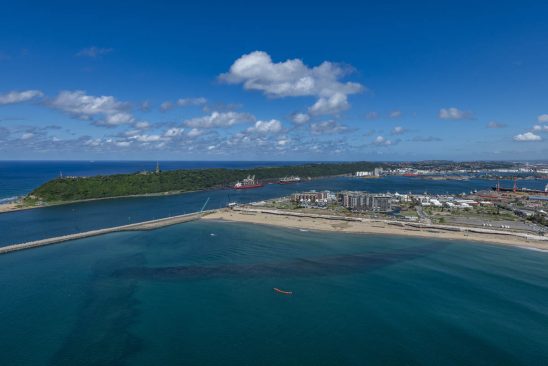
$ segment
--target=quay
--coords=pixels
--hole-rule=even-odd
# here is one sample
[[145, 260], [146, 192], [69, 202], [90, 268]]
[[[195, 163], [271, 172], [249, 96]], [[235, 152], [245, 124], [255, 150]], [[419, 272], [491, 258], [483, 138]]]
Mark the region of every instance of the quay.
[[11, 252], [29, 249], [43, 246], [55, 244], [72, 240], [79, 239], [106, 234], [115, 232], [126, 231], [133, 231], [150, 230], [186, 222], [197, 220], [216, 211], [217, 210], [209, 210], [198, 212], [174, 216], [137, 223], [88, 231], [44, 239], [0, 247], [0, 254], [6, 254]]

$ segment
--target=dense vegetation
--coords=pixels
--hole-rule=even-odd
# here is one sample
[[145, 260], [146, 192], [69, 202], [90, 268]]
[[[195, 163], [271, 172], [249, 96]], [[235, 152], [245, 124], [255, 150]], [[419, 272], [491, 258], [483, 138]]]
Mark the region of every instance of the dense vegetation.
[[375, 164], [367, 162], [354, 162], [352, 163], [318, 163], [294, 166], [270, 167], [264, 167], [244, 170], [236, 169], [175, 170], [158, 173], [142, 173], [74, 178], [60, 178], [49, 181], [33, 191], [27, 200], [29, 203], [38, 200], [46, 202], [72, 201], [90, 199], [168, 192], [183, 192], [229, 186], [249, 175], [255, 175], [257, 179], [262, 180], [277, 179], [281, 177], [294, 175], [302, 177], [314, 177], [338, 175], [351, 173], [362, 170], [371, 170], [384, 164]]

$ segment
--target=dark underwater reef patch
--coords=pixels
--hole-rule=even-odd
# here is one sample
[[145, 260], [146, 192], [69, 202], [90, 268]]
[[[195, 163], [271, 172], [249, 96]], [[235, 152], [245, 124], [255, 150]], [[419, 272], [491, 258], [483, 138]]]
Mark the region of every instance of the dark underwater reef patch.
[[416, 247], [406, 248], [384, 253], [357, 254], [351, 255], [330, 256], [310, 258], [301, 258], [290, 261], [268, 262], [253, 264], [192, 265], [164, 267], [131, 267], [118, 270], [113, 273], [114, 277], [156, 280], [203, 280], [221, 278], [233, 278], [315, 276], [338, 275], [350, 274], [384, 267], [426, 256], [443, 249], [450, 244], [442, 243], [433, 243]]

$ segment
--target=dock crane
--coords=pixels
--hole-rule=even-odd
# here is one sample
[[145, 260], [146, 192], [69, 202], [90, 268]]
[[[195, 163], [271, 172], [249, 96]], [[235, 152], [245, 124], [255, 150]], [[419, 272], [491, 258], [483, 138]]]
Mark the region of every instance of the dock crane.
[[201, 213], [203, 212], [210, 199], [210, 197], [208, 197], [201, 209], [200, 212]]

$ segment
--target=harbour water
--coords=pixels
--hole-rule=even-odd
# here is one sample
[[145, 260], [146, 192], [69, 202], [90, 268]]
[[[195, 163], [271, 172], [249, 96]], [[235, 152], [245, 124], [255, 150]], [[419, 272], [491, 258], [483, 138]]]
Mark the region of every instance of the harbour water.
[[[117, 233], [0, 256], [0, 281], [2, 288], [0, 307], [0, 365], [218, 365], [402, 365], [548, 365], [548, 254], [515, 248], [463, 242], [380, 236], [321, 233], [230, 223], [193, 222], [148, 232]], [[291, 296], [275, 293], [274, 287], [294, 292]]]

